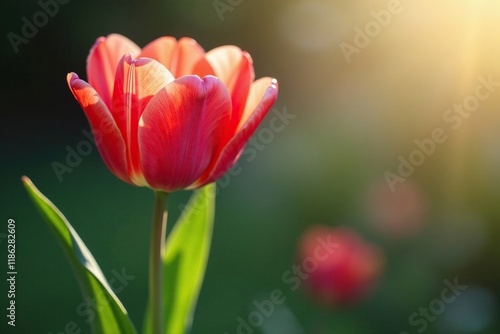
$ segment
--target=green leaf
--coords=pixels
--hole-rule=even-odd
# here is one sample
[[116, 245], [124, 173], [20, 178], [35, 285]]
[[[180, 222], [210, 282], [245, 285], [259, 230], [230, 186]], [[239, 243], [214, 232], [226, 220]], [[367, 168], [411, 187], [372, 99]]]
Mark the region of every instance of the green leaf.
[[89, 297], [97, 306], [98, 312], [91, 322], [92, 332], [98, 334], [131, 334], [136, 332], [128, 316], [127, 312], [119, 300], [113, 292], [109, 284], [106, 280], [100, 268], [90, 252], [68, 221], [52, 202], [45, 197], [34, 185], [28, 177], [22, 177], [23, 183], [35, 205], [62, 246], [64, 251], [68, 257], [83, 292], [84, 298]]
[[[191, 328], [193, 315], [205, 273], [210, 249], [214, 219], [215, 203], [215, 184], [210, 184], [196, 191], [189, 202], [167, 239], [165, 252], [163, 256], [164, 268], [164, 294], [165, 316], [164, 320], [165, 328], [164, 334], [181, 334], [189, 332]], [[148, 309], [144, 326], [144, 333], [151, 333], [150, 313]]]

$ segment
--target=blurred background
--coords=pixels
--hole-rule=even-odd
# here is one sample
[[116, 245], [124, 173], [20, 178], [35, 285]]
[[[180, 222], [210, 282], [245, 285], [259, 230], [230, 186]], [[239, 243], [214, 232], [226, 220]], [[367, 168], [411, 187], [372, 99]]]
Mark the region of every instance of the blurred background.
[[[8, 217], [17, 222], [17, 318], [15, 331], [7, 327], [5, 318], [6, 298], [2, 290], [0, 333], [64, 333], [67, 322], [75, 322], [84, 334], [90, 331], [78, 307], [82, 302], [77, 283], [61, 249], [31, 203], [20, 182], [21, 175], [28, 175], [43, 193], [61, 209], [93, 253], [108, 279], [122, 270], [134, 277], [118, 295], [140, 329], [147, 296], [148, 241], [152, 211], [152, 193], [147, 189], [132, 187], [116, 179], [106, 168], [95, 148], [59, 180], [53, 168], [54, 161], [64, 164], [69, 149], [77, 149], [89, 127], [86, 118], [67, 87], [65, 75], [72, 70], [85, 79], [85, 59], [96, 38], [115, 32], [125, 35], [141, 46], [162, 35], [194, 37], [206, 50], [225, 44], [236, 44], [253, 55], [256, 77], [275, 76], [280, 82], [280, 97], [248, 146], [256, 152], [241, 158], [242, 173], [224, 178], [217, 199], [216, 222], [207, 273], [195, 315], [192, 333], [238, 334], [238, 316], [245, 320], [255, 309], [254, 301], [268, 300], [272, 290], [281, 289], [286, 301], [260, 325], [239, 332], [268, 334], [393, 333], [499, 333], [500, 263], [500, 88], [500, 4], [491, 0], [400, 0], [336, 0], [104, 1], [67, 1], [38, 28], [36, 34], [14, 47], [8, 33], [21, 36], [25, 17], [30, 23], [42, 7], [36, 0], [4, 2], [0, 13], [2, 74], [0, 82], [1, 138], [1, 234], [6, 235]], [[329, 307], [310, 297], [302, 286], [294, 292], [282, 277], [298, 260], [298, 245], [302, 235], [314, 224], [348, 227], [383, 253], [384, 265], [373, 291], [356, 305]], [[447, 280], [467, 287], [454, 301], [435, 311]], [[170, 199], [170, 228], [191, 193], [178, 192]], [[283, 112], [292, 115], [281, 131], [269, 131], [271, 118]], [[6, 258], [5, 238], [0, 240], [2, 259]], [[426, 318], [418, 312], [430, 306], [432, 314]], [[439, 139], [431, 139], [437, 130]], [[6, 268], [1, 274], [5, 283]]]

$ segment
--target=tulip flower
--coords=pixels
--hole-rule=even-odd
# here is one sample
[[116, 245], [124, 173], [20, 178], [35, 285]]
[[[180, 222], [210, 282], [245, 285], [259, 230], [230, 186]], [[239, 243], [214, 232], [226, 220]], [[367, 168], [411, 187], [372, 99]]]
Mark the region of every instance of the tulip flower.
[[192, 39], [186, 38], [161, 37], [148, 44], [142, 49], [124, 36], [114, 34], [98, 38], [87, 59], [87, 83], [73, 73], [68, 74], [67, 79], [71, 91], [85, 112], [95, 137], [97, 146], [103, 160], [114, 175], [126, 182], [139, 186], [146, 186], [154, 189], [155, 199], [150, 254], [149, 308], [151, 312], [152, 334], [162, 333], [165, 327], [163, 323], [162, 258], [164, 251], [167, 212], [165, 202], [168, 193], [182, 189], [195, 189], [214, 182], [233, 166], [242, 152], [247, 142], [276, 100], [278, 87], [276, 79], [265, 77], [255, 81], [252, 59], [248, 53], [235, 46], [222, 46], [207, 52]]
[[354, 304], [367, 297], [374, 288], [382, 271], [384, 262], [382, 254], [378, 248], [367, 243], [355, 232], [348, 228], [334, 228], [327, 226], [314, 226], [304, 233], [299, 244], [299, 259], [302, 268], [308, 275], [304, 282], [307, 290], [313, 298], [323, 304], [330, 306], [341, 306]]
[[160, 37], [142, 49], [124, 36], [113, 34], [97, 39], [87, 59], [87, 84], [74, 73], [68, 74], [67, 81], [73, 94], [85, 112], [96, 139], [96, 144], [103, 160], [114, 175], [126, 182], [167, 192], [183, 189], [194, 189], [215, 181], [232, 167], [243, 150], [245, 145], [272, 106], [277, 97], [277, 80], [267, 77], [254, 81], [253, 63], [249, 54], [235, 46], [221, 46], [206, 53], [193, 39], [187, 38]]

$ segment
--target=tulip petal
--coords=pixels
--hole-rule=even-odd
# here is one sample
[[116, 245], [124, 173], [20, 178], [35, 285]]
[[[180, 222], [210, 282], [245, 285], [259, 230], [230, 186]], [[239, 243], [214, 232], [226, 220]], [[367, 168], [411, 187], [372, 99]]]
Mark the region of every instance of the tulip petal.
[[235, 46], [222, 46], [209, 51], [206, 55], [207, 60], [213, 68], [215, 75], [223, 81], [231, 94], [232, 104], [232, 118], [231, 123], [228, 127], [228, 138], [233, 136], [240, 121], [250, 88], [250, 86], [255, 77], [252, 58], [248, 53]]
[[74, 73], [68, 73], [67, 80], [70, 89], [77, 100], [83, 109], [90, 124], [94, 137], [96, 145], [107, 167], [119, 178], [126, 182], [132, 182], [128, 176], [125, 149], [125, 143], [115, 122], [109, 110], [104, 102], [93, 87], [81, 79]]
[[276, 100], [278, 89], [278, 83], [276, 79], [268, 77], [264, 77], [252, 83], [248, 96], [245, 107], [238, 125], [237, 130], [238, 132], [246, 124], [250, 117], [254, 114], [255, 110], [259, 105], [262, 101], [266, 94], [268, 89], [273, 87], [275, 90], [275, 98]]
[[142, 174], [140, 164], [139, 149], [137, 136], [139, 120], [146, 106], [156, 93], [175, 79], [168, 70], [160, 63], [150, 58], [141, 58], [134, 60], [131, 55], [124, 55], [118, 65], [114, 87], [112, 106], [112, 113], [119, 129], [126, 144], [127, 150], [127, 159], [129, 175], [135, 184], [146, 185], [145, 181]]
[[156, 60], [162, 64], [172, 73], [171, 65], [177, 43], [176, 39], [173, 37], [167, 36], [158, 38], [146, 45], [142, 50], [140, 57], [152, 58]]
[[106, 37], [102, 37], [98, 38], [93, 46], [87, 59], [87, 78], [89, 83], [98, 93], [106, 105], [111, 109], [111, 102], [113, 91], [113, 87], [116, 70], [118, 64], [123, 55], [130, 53], [136, 57], [140, 52], [140, 48], [133, 42], [124, 36], [117, 34], [112, 34]]
[[199, 187], [215, 181], [231, 168], [239, 157], [243, 150], [246, 144], [276, 100], [278, 91], [277, 81], [271, 78], [265, 77], [254, 82], [251, 87], [247, 104], [244, 113], [246, 117], [242, 125], [239, 126], [238, 131], [232, 139], [226, 145], [218, 157], [216, 162], [211, 170], [210, 174], [204, 176], [197, 181], [194, 187]]
[[148, 104], [141, 118], [139, 126], [139, 146], [143, 173], [149, 185], [156, 189], [171, 191], [185, 188], [190, 185], [205, 172], [206, 168], [211, 165], [224, 133], [224, 126], [229, 121], [231, 112], [231, 105], [229, 93], [223, 83], [217, 78], [209, 76], [202, 79], [190, 75], [177, 79], [155, 95]]
[[212, 69], [205, 57], [205, 50], [193, 39], [184, 37], [177, 41], [172, 37], [163, 37], [155, 40], [144, 47], [140, 56], [155, 59], [161, 63], [177, 78], [185, 75], [189, 75], [193, 74], [202, 77], [209, 75], [214, 74]]
[[176, 50], [176, 56], [173, 60], [172, 66], [175, 68], [175, 72], [174, 76], [178, 78], [182, 76], [194, 74], [203, 77], [213, 73], [212, 69], [205, 57], [205, 51], [194, 39], [183, 37], [178, 42]]

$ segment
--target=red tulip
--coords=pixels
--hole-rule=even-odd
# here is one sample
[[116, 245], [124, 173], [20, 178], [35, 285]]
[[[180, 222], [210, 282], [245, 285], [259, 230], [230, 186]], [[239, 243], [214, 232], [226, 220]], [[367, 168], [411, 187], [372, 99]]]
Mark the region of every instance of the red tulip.
[[91, 50], [87, 60], [88, 83], [82, 80], [74, 73], [70, 73], [67, 78], [70, 89], [84, 111], [96, 138], [96, 144], [105, 163], [116, 176], [126, 182], [168, 192], [180, 189], [193, 189], [215, 181], [233, 166], [250, 138], [277, 98], [277, 80], [267, 77], [254, 81], [253, 63], [249, 54], [235, 46], [224, 46], [216, 48], [206, 53], [193, 39], [183, 38], [178, 41], [172, 37], [162, 37], [152, 42], [142, 49], [124, 36], [113, 34], [98, 39]]
[[308, 275], [304, 282], [312, 297], [324, 304], [331, 306], [349, 305], [360, 301], [369, 295], [375, 286], [382, 271], [384, 262], [382, 254], [378, 248], [367, 243], [355, 232], [348, 228], [334, 228], [327, 226], [314, 226], [307, 231], [301, 239], [299, 247], [299, 259], [303, 269]]

